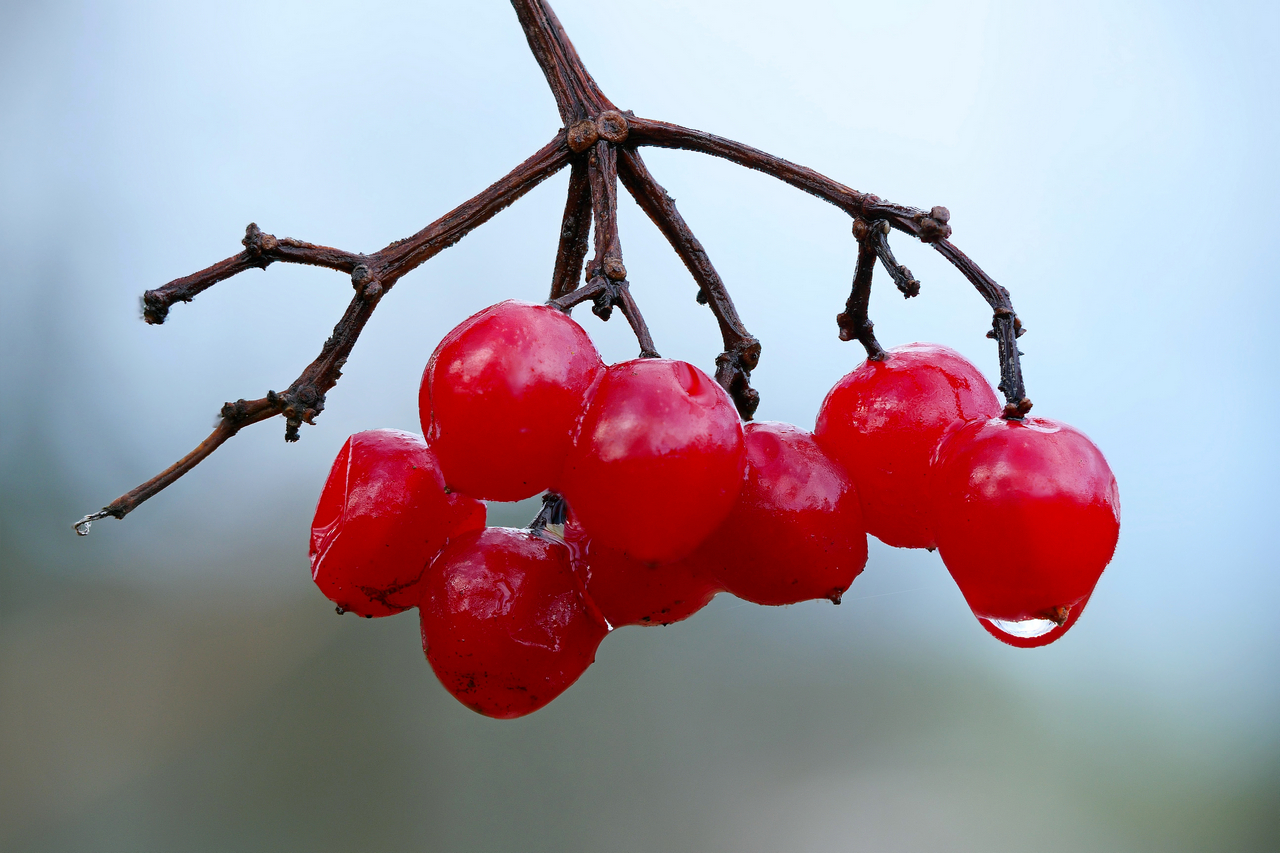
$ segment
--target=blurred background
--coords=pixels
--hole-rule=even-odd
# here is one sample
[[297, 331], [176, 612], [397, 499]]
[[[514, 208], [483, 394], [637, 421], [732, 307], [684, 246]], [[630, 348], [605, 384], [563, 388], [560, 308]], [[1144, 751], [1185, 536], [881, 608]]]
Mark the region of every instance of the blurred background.
[[[556, 108], [507, 3], [7, 2], [0, 9], [0, 475], [0, 849], [11, 851], [329, 850], [1076, 851], [1276, 850], [1280, 813], [1280, 589], [1276, 553], [1277, 190], [1280, 7], [1270, 3], [1072, 2], [765, 3], [736, 0], [554, 3], [590, 69], [621, 107], [737, 138], [903, 204], [950, 207], [956, 242], [1010, 290], [1027, 327], [1025, 373], [1037, 413], [1082, 427], [1107, 454], [1119, 481], [1125, 513], [1119, 549], [1075, 631], [1053, 647], [1026, 652], [999, 645], [975, 622], [936, 555], [873, 546], [869, 566], [838, 608], [822, 602], [768, 610], [723, 597], [682, 625], [617, 631], [577, 686], [530, 719], [495, 723], [445, 694], [423, 661], [414, 614], [373, 621], [339, 617], [308, 580], [308, 520], [332, 458], [350, 432], [386, 426], [417, 430], [416, 387], [424, 362], [446, 330], [500, 298], [545, 299], [567, 176], [564, 172], [401, 282], [367, 328], [317, 425], [286, 446], [279, 420], [251, 428], [123, 523], [106, 519], [80, 540], [70, 523], [163, 469], [206, 436], [222, 402], [284, 388], [316, 353], [351, 294], [341, 274], [280, 265], [221, 283], [155, 329], [140, 322], [140, 293], [235, 253], [248, 221], [272, 233], [367, 252], [415, 231], [505, 173], [557, 132]], [[771, 179], [697, 154], [651, 150], [645, 156], [721, 269], [749, 329], [763, 341], [760, 417], [811, 426], [824, 392], [862, 356], [835, 336], [857, 253], [845, 215]], [[880, 275], [871, 310], [881, 342], [942, 341], [998, 376], [986, 304], [927, 248], [899, 238], [893, 248], [924, 284], [909, 303]], [[644, 216], [624, 197], [621, 236], [631, 280], [663, 354], [711, 368], [720, 343], [686, 272]], [[608, 361], [635, 356], [629, 330], [577, 311]], [[490, 523], [523, 525], [533, 507], [493, 505]]]

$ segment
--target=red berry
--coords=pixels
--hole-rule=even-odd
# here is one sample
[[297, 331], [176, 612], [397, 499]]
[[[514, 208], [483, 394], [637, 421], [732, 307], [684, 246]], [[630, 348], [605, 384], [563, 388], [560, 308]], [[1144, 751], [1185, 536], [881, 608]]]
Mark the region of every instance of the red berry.
[[711, 567], [715, 577], [734, 595], [761, 605], [783, 605], [816, 598], [828, 598], [837, 602], [866, 564], [868, 551], [858, 494], [845, 470], [822, 451], [809, 433], [785, 423], [759, 422], [746, 425], [747, 472], [745, 484], [728, 518], [690, 559]]
[[692, 552], [727, 515], [741, 487], [744, 461], [743, 430], [732, 401], [720, 386], [691, 364], [665, 359], [640, 359], [609, 366], [590, 401], [563, 472], [561, 490], [593, 542], [624, 552], [629, 558], [649, 563], [671, 562]]
[[708, 604], [721, 587], [711, 576], [695, 567], [692, 558], [655, 566], [630, 559], [625, 554], [590, 541], [574, 515], [570, 513], [565, 525], [565, 539], [571, 550], [575, 567], [583, 581], [588, 598], [599, 610], [602, 616], [614, 628], [630, 625], [665, 625], [684, 620]]
[[968, 424], [947, 436], [938, 449], [932, 474], [935, 487], [935, 523], [939, 552], [974, 613], [1007, 634], [1026, 635], [1064, 623], [1091, 592], [1113, 553], [1119, 534], [1120, 508], [1117, 483], [1101, 452], [1083, 433], [1065, 424], [1035, 417], [1019, 421], [994, 418]]
[[554, 485], [571, 444], [573, 430], [580, 416], [589, 390], [604, 367], [586, 332], [568, 316], [553, 308], [507, 300], [477, 313], [449, 333], [435, 350], [424, 372], [419, 398], [420, 414], [425, 434], [437, 453], [449, 487], [474, 497], [500, 501], [514, 501], [530, 497]]
[[998, 415], [1002, 410], [993, 390], [975, 367], [955, 351], [939, 345], [917, 343], [891, 349], [883, 361], [866, 361], [836, 384], [822, 404], [815, 429], [816, 441], [848, 470], [857, 486], [867, 531], [891, 546], [933, 548], [937, 544], [930, 524], [925, 483], [930, 458], [943, 435], [958, 422]]
[[367, 616], [386, 616], [416, 605], [421, 592], [419, 581], [426, 567], [450, 538], [485, 526], [485, 505], [461, 495], [446, 493], [435, 455], [418, 434], [385, 429], [357, 433], [348, 439], [335, 460], [319, 500], [311, 529], [310, 555], [313, 579], [326, 596], [344, 610]]
[[456, 699], [481, 714], [504, 719], [526, 715], [546, 705], [571, 685], [594, 660], [596, 649], [608, 630], [601, 619], [587, 608], [572, 572], [567, 547], [526, 530], [488, 528], [453, 540], [437, 557], [428, 573], [420, 607], [422, 637], [425, 654], [439, 680]]

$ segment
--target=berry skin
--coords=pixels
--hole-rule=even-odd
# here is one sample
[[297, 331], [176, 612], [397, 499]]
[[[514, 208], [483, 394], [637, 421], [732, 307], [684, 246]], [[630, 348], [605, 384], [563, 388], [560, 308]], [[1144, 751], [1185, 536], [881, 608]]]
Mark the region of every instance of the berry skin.
[[1119, 535], [1120, 509], [1117, 483], [1101, 452], [1084, 434], [1069, 426], [1046, 419], [1005, 420], [999, 417], [968, 424], [947, 436], [940, 445], [934, 463], [936, 528], [940, 555], [977, 617], [1015, 623], [1033, 619], [1057, 621], [1062, 627], [1081, 608], [1113, 554]]
[[557, 309], [509, 300], [480, 311], [446, 335], [431, 357], [424, 372], [419, 395], [420, 416], [427, 439], [436, 450], [449, 487], [482, 500], [513, 501], [527, 498], [555, 485], [590, 388], [605, 368], [584, 329]]
[[926, 480], [930, 459], [939, 441], [957, 422], [992, 417], [1003, 411], [995, 394], [980, 372], [957, 352], [941, 345], [916, 343], [890, 349], [884, 361], [866, 361], [836, 384], [821, 405], [815, 430], [816, 441], [849, 471], [858, 489], [867, 532], [895, 547], [935, 548], [935, 533], [930, 527]]
[[499, 719], [516, 718], [540, 709], [569, 687], [594, 660], [597, 647], [609, 629], [586, 605], [571, 569], [567, 547], [529, 531], [494, 527], [453, 539], [433, 562], [419, 607], [424, 652], [436, 676], [453, 696], [476, 712]]
[[631, 559], [653, 564], [673, 561], [690, 554], [726, 516], [741, 489], [744, 459], [743, 429], [735, 408], [725, 391], [702, 371], [684, 362], [662, 359], [639, 359], [610, 366], [591, 398], [564, 469], [561, 491], [593, 542], [622, 552]]
[[757, 422], [746, 425], [747, 471], [744, 486], [728, 518], [690, 559], [707, 566], [728, 591], [745, 600], [764, 605], [781, 605], [825, 597], [837, 602], [866, 564], [868, 551], [858, 494], [846, 471], [821, 449], [810, 434], [788, 423]]
[[592, 543], [571, 511], [565, 525], [565, 539], [573, 556], [574, 568], [582, 579], [587, 596], [612, 627], [666, 625], [686, 619], [707, 605], [722, 587], [690, 558], [663, 565], [653, 566], [629, 558], [622, 552]]
[[352, 435], [339, 452], [319, 499], [311, 530], [310, 556], [313, 580], [326, 596], [344, 610], [370, 617], [390, 615], [417, 605], [425, 568], [450, 538], [485, 526], [485, 507], [480, 502], [457, 494], [447, 494], [435, 455], [419, 435], [385, 428]]

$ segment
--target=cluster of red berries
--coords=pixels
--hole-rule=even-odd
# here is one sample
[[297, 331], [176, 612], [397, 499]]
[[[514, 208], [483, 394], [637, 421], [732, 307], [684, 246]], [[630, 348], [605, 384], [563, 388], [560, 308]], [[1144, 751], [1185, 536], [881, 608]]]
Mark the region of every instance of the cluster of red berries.
[[[1116, 483], [1102, 455], [1080, 431], [1044, 419], [1004, 420], [994, 392], [973, 365], [946, 347], [919, 344], [893, 349], [883, 361], [868, 361], [841, 380], [825, 399], [813, 434], [783, 423], [742, 423], [726, 391], [701, 371], [684, 362], [651, 357], [605, 366], [582, 327], [555, 308], [508, 301], [481, 311], [448, 334], [433, 354], [422, 377], [420, 408], [425, 437], [389, 429], [358, 433], [343, 446], [320, 498], [310, 538], [313, 579], [338, 608], [372, 618], [418, 606], [425, 654], [439, 679], [457, 699], [480, 713], [504, 719], [528, 714], [551, 701], [583, 673], [612, 627], [674, 623], [700, 610], [719, 590], [767, 606], [824, 598], [837, 602], [867, 561], [867, 533], [895, 546], [937, 548], [974, 612], [991, 632], [1014, 645], [1041, 645], [1062, 635], [1077, 618], [1115, 547], [1120, 522]], [[529, 529], [486, 528], [484, 500], [515, 501], [544, 493], [544, 510]]]

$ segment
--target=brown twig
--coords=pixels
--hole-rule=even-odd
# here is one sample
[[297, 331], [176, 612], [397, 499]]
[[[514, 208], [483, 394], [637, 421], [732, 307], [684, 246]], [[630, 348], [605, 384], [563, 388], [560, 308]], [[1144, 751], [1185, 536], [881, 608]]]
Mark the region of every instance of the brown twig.
[[590, 75], [551, 7], [542, 0], [512, 0], [512, 5], [523, 28], [532, 53], [542, 70], [552, 91], [566, 128], [576, 122], [614, 107]]
[[170, 307], [177, 302], [190, 302], [200, 293], [215, 284], [246, 270], [255, 268], [262, 269], [277, 261], [325, 267], [350, 274], [359, 265], [367, 261], [365, 256], [287, 238], [279, 238], [261, 231], [256, 223], [249, 223], [243, 241], [244, 251], [199, 272], [175, 280], [159, 288], [143, 293], [143, 312], [146, 323], [161, 325], [167, 317]]
[[394, 243], [373, 255], [364, 256], [273, 237], [250, 225], [245, 238], [246, 252], [148, 293], [144, 306], [155, 313], [149, 322], [161, 323], [174, 301], [189, 301], [198, 293], [244, 269], [263, 267], [276, 260], [323, 265], [349, 272], [356, 294], [318, 356], [283, 393], [270, 392], [264, 399], [225, 404], [213, 433], [199, 446], [168, 469], [78, 522], [75, 531], [85, 535], [93, 519], [111, 516], [119, 519], [184, 475], [244, 427], [283, 413], [286, 420], [286, 441], [296, 441], [301, 423], [311, 423], [324, 408], [325, 396], [341, 376], [341, 370], [373, 310], [400, 277], [456, 242], [568, 163], [569, 154], [563, 133], [503, 178], [408, 239]]
[[624, 281], [627, 276], [622, 257], [617, 219], [617, 151], [614, 145], [607, 140], [599, 139], [589, 153], [588, 170], [594, 225], [594, 255], [587, 267], [588, 279], [602, 275], [613, 281]]
[[[854, 217], [869, 221], [882, 220], [890, 226], [931, 244], [970, 281], [997, 311], [992, 335], [998, 341], [1002, 379], [999, 387], [1006, 397], [1005, 418], [1018, 419], [1030, 409], [1030, 400], [1026, 397], [1015, 339], [1022, 332], [1006, 291], [947, 240], [952, 231], [947, 208], [937, 205], [927, 212], [886, 202], [873, 195], [858, 192], [814, 171], [737, 142], [700, 131], [653, 120], [630, 117], [631, 139], [634, 144], [692, 150], [723, 158], [748, 168], [763, 172], [830, 202]], [[918, 284], [906, 269], [896, 263], [884, 240], [877, 238], [876, 251], [906, 296]]]
[[582, 274], [592, 219], [591, 196], [586, 163], [577, 159], [571, 166], [566, 204], [561, 226], [560, 239], [553, 273], [549, 299], [554, 301], [575, 289]]
[[993, 310], [993, 329], [987, 334], [998, 342], [1001, 378], [998, 388], [1005, 396], [1007, 402], [1003, 416], [1008, 419], [1020, 419], [1031, 409], [1032, 404], [1026, 393], [1020, 365], [1021, 352], [1017, 348], [1017, 338], [1026, 332], [1013, 309], [1008, 290], [994, 281], [958, 248], [945, 239], [934, 244], [934, 248], [963, 274], [984, 297]]
[[619, 159], [619, 175], [631, 195], [663, 234], [684, 263], [699, 287], [699, 301], [709, 305], [719, 325], [725, 350], [717, 359], [717, 380], [731, 394], [742, 417], [750, 421], [759, 403], [759, 394], [749, 385], [750, 373], [758, 364], [761, 348], [759, 342], [745, 329], [726, 287], [701, 244], [680, 214], [672, 198], [650, 174], [638, 152], [624, 149]]
[[930, 243], [950, 236], [951, 230], [945, 221], [938, 221], [933, 215], [944, 208], [936, 208], [928, 212], [883, 201], [875, 195], [858, 192], [815, 171], [735, 141], [700, 131], [665, 122], [629, 116], [632, 144], [697, 151], [726, 159], [744, 167], [763, 172], [831, 203], [852, 216], [858, 216], [870, 221], [881, 219], [888, 221], [892, 227]]
[[882, 220], [875, 223], [868, 233], [868, 238], [882, 264], [889, 273], [896, 286], [906, 299], [919, 295], [921, 282], [917, 281], [909, 269], [897, 261], [890, 248], [888, 241], [890, 227], [887, 221]]
[[874, 325], [868, 317], [870, 295], [877, 251], [871, 234], [878, 229], [879, 223], [868, 223], [860, 218], [854, 218], [852, 230], [858, 244], [858, 253], [851, 293], [846, 305], [846, 310], [837, 316], [840, 340], [847, 341], [857, 339], [866, 349], [869, 360], [880, 361], [887, 355], [873, 334]]
[[615, 303], [622, 312], [632, 329], [640, 346], [640, 358], [659, 358], [660, 356], [656, 349], [647, 325], [635, 300], [630, 291], [629, 283], [624, 280], [615, 284], [617, 294], [615, 298]]
[[567, 313], [571, 308], [583, 302], [595, 299], [608, 288], [609, 284], [608, 280], [601, 276], [592, 280], [582, 287], [573, 290], [553, 300], [548, 301], [548, 305], [556, 308]]

